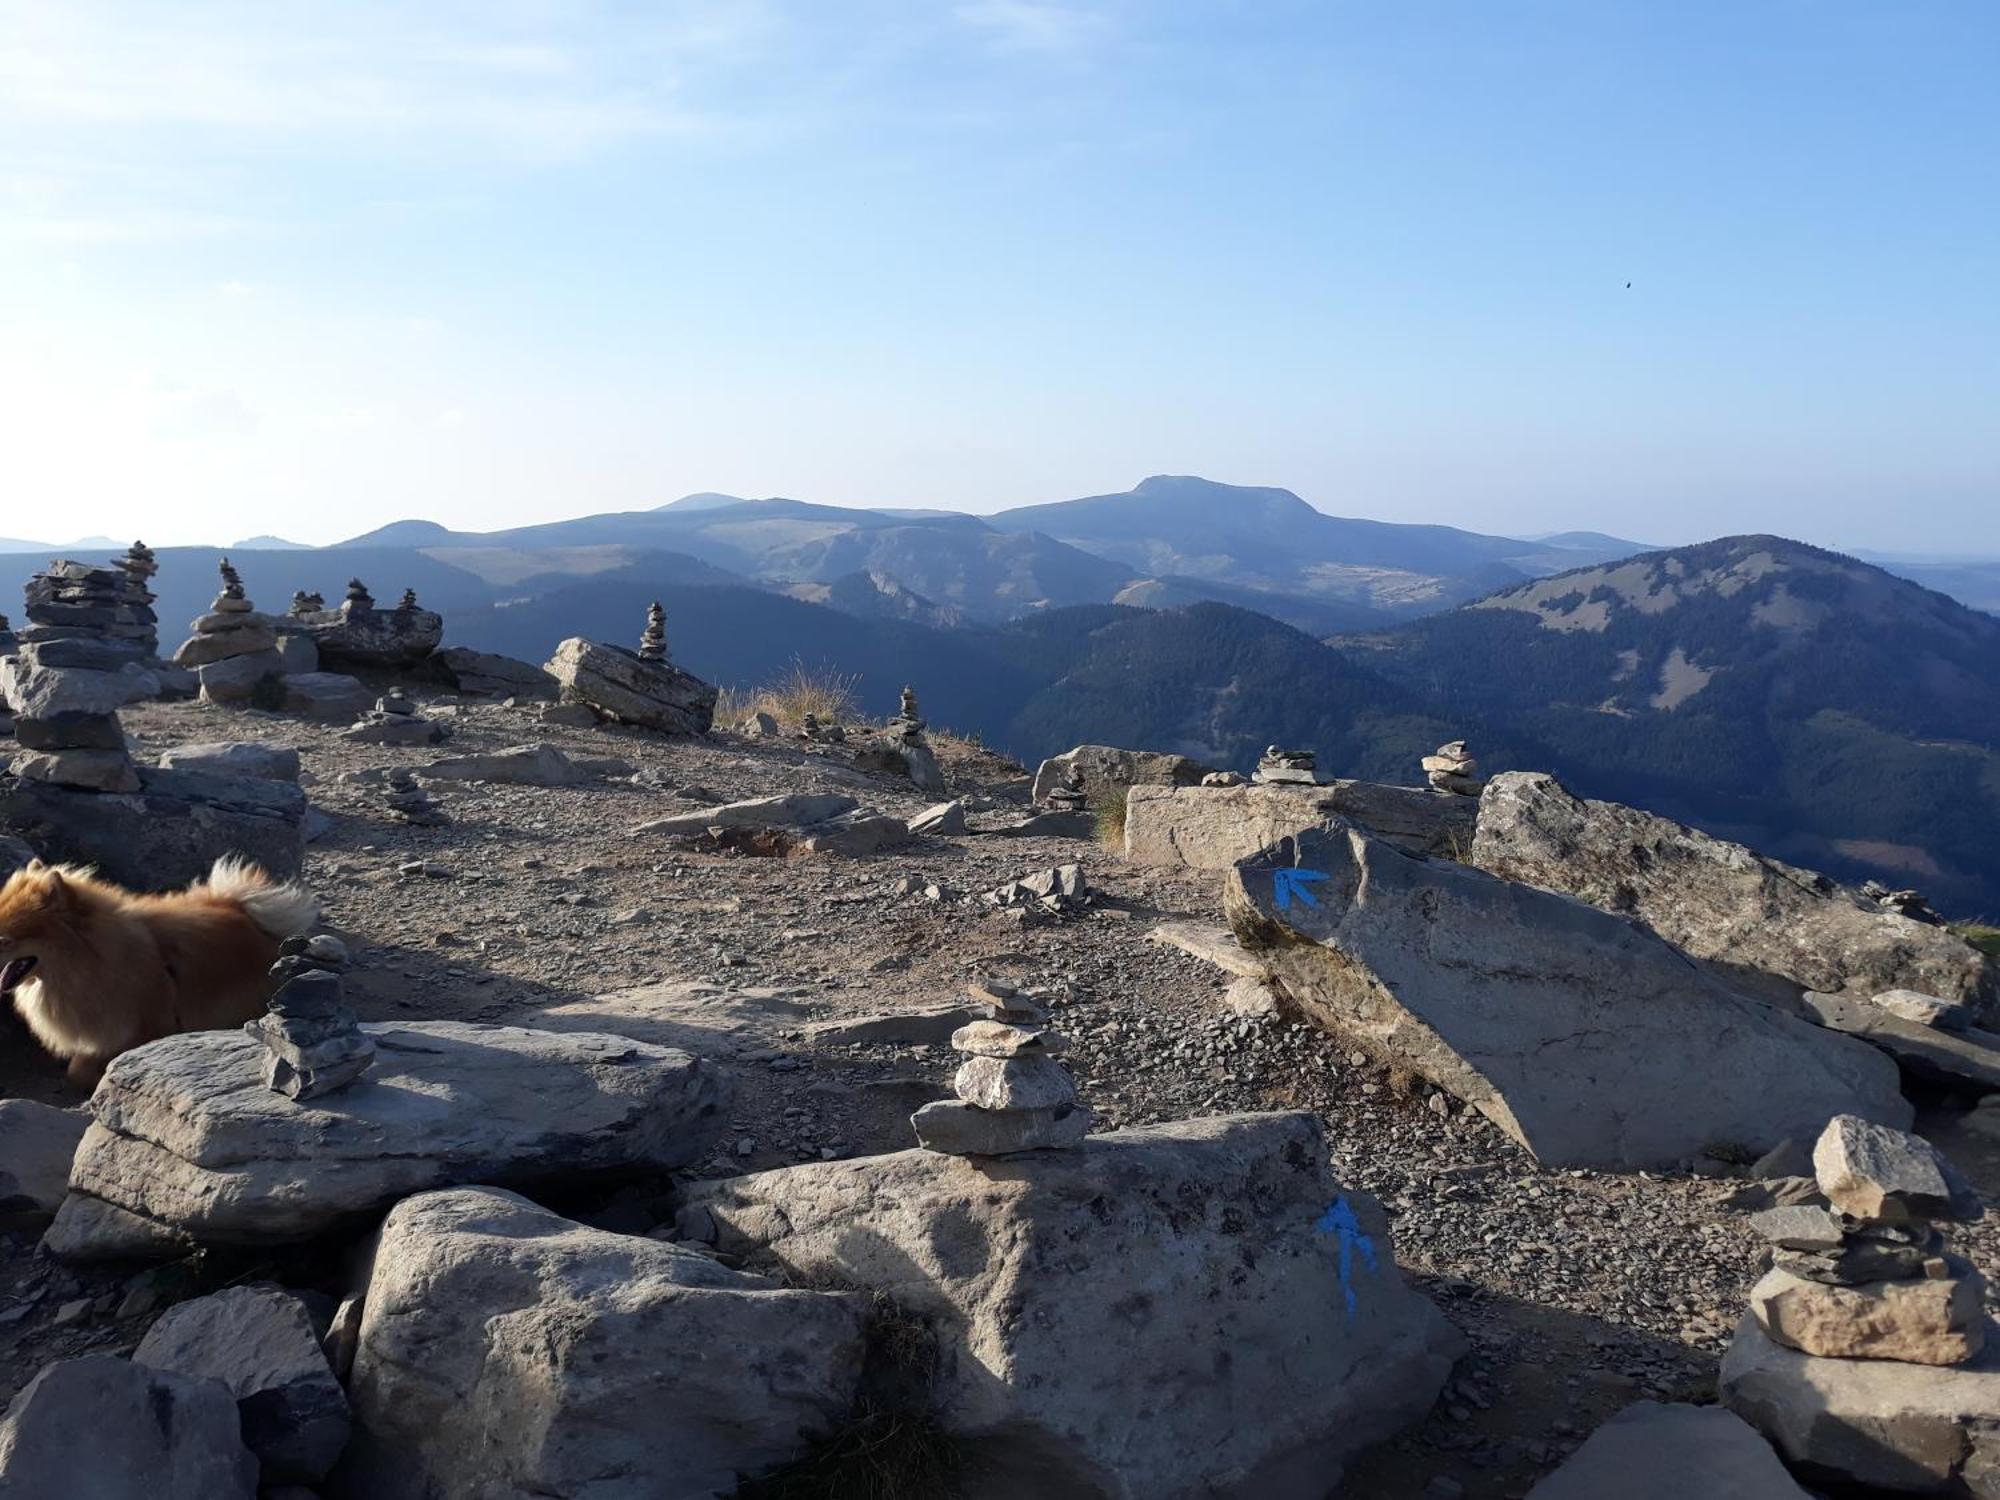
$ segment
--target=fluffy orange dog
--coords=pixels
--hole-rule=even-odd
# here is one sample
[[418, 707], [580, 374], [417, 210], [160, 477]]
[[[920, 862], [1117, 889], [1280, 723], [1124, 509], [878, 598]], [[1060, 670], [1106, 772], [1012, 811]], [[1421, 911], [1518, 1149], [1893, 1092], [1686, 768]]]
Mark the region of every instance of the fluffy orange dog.
[[95, 878], [88, 869], [34, 862], [0, 886], [0, 987], [47, 1051], [68, 1061], [71, 1078], [90, 1086], [113, 1057], [142, 1043], [181, 1031], [235, 1026], [262, 1013], [267, 993], [267, 971], [276, 960], [281, 939], [306, 931], [317, 913], [312, 896], [294, 884], [279, 884], [256, 866], [228, 857], [218, 860], [207, 879], [177, 893], [136, 894]]

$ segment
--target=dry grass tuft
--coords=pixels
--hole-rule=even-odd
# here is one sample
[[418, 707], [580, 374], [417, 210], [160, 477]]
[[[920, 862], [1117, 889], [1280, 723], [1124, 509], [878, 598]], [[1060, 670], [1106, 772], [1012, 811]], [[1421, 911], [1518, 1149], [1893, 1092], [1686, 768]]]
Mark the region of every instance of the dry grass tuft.
[[1112, 853], [1123, 854], [1129, 787], [1114, 787], [1092, 809], [1095, 815], [1095, 842]]
[[860, 719], [861, 709], [856, 690], [862, 678], [857, 674], [846, 674], [824, 664], [814, 669], [795, 656], [787, 670], [771, 681], [753, 690], [727, 688], [720, 692], [714, 718], [718, 724], [732, 725], [756, 713], [765, 711], [785, 727], [798, 727], [809, 712], [825, 723], [850, 724]]
[[1996, 958], [2000, 958], [2000, 927], [1983, 922], [1967, 922], [1954, 925], [1952, 930], [1982, 952]]

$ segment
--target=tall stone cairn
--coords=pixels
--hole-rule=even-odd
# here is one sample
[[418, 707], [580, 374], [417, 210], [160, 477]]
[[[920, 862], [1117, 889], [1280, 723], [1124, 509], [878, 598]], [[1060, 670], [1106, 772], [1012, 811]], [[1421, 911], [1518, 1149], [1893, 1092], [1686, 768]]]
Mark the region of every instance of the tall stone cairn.
[[191, 623], [192, 636], [176, 650], [174, 664], [197, 672], [203, 701], [231, 703], [249, 700], [263, 681], [282, 675], [283, 663], [277, 648], [277, 633], [271, 621], [255, 611], [238, 572], [225, 555], [218, 563], [222, 586], [209, 611]]
[[957, 1099], [933, 1101], [911, 1116], [920, 1146], [940, 1153], [965, 1156], [997, 1156], [1080, 1145], [1091, 1125], [1090, 1111], [1078, 1103], [1075, 1080], [1058, 1059], [1066, 1052], [1066, 1040], [1047, 1027], [1048, 1014], [1037, 1001], [1011, 984], [989, 979], [971, 986], [970, 998], [986, 1015], [960, 1028], [952, 1035], [951, 1046], [966, 1058], [953, 1079]]
[[646, 624], [639, 643], [637, 654], [641, 660], [654, 663], [665, 663], [669, 657], [664, 608], [657, 599], [649, 605]]
[[345, 996], [341, 971], [345, 966], [345, 948], [334, 939], [324, 936], [287, 938], [270, 974], [280, 985], [267, 1003], [266, 1015], [245, 1024], [245, 1030], [266, 1048], [265, 1086], [300, 1102], [342, 1089], [361, 1077], [373, 1064], [377, 1044], [362, 1029]]
[[125, 622], [121, 574], [62, 559], [31, 577], [26, 589], [28, 626], [21, 630], [0, 668], [0, 697], [14, 712], [14, 734], [22, 749], [9, 766], [16, 777], [87, 791], [126, 792], [141, 784], [116, 713], [120, 707], [158, 692], [158, 677], [141, 670], [140, 651], [128, 634], [113, 634]]
[[350, 578], [345, 594], [345, 604], [354, 609], [373, 609], [374, 601], [367, 588], [359, 578]]
[[153, 607], [157, 599], [151, 588], [151, 579], [159, 572], [155, 553], [141, 540], [136, 540], [123, 556], [113, 560], [113, 566], [122, 573], [121, 605], [130, 618], [120, 622], [129, 629], [128, 637], [149, 657], [157, 657], [159, 644], [157, 615]]

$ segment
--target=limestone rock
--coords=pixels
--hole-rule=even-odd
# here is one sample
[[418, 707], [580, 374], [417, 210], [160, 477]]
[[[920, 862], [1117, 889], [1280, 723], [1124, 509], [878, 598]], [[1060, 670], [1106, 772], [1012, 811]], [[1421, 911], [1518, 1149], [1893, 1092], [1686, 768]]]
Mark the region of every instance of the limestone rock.
[[15, 1500], [255, 1500], [258, 1465], [241, 1440], [237, 1407], [221, 1384], [153, 1369], [106, 1353], [49, 1363], [15, 1398], [0, 1426], [0, 1498]]
[[693, 1187], [687, 1203], [711, 1214], [724, 1252], [760, 1248], [798, 1275], [879, 1290], [935, 1334], [939, 1358], [929, 1389], [937, 1419], [993, 1472], [998, 1495], [1082, 1494], [1134, 1500], [1324, 1500], [1349, 1456], [1417, 1419], [1428, 1409], [1463, 1341], [1426, 1301], [1401, 1281], [1379, 1206], [1330, 1177], [1320, 1122], [1305, 1112], [1204, 1119], [1093, 1136], [1076, 1150], [997, 1160], [917, 1151], [784, 1169]]
[[16, 725], [16, 738], [23, 747], [33, 750], [87, 749], [125, 751], [128, 744], [116, 714], [63, 713], [44, 718], [21, 718]]
[[1942, 1367], [1880, 1360], [1820, 1358], [1773, 1343], [1754, 1318], [1745, 1316], [1722, 1363], [1720, 1383], [1722, 1403], [1759, 1429], [1787, 1461], [1815, 1481], [1870, 1486], [1885, 1492], [1991, 1497], [2000, 1478], [2000, 1337], [1987, 1337], [1982, 1355], [1964, 1366]]
[[289, 615], [290, 626], [312, 637], [322, 663], [340, 668], [405, 669], [419, 665], [439, 647], [443, 632], [443, 618], [436, 612], [414, 607], [378, 609], [364, 593], [358, 598], [353, 593], [337, 608]]
[[1819, 1187], [1836, 1209], [1857, 1219], [1902, 1222], [1937, 1218], [1976, 1220], [1983, 1212], [1976, 1193], [1936, 1148], [1920, 1137], [1861, 1118], [1841, 1114], [1830, 1121], [1814, 1146], [1813, 1163]]
[[1342, 816], [1406, 852], [1457, 858], [1471, 849], [1478, 806], [1470, 799], [1429, 790], [1355, 781], [1336, 781], [1321, 785], [1255, 784], [1231, 787], [1172, 788], [1139, 786], [1128, 792], [1125, 817], [1125, 856], [1134, 863], [1223, 870], [1284, 838]]
[[803, 829], [795, 847], [797, 853], [859, 857], [909, 843], [910, 829], [901, 819], [870, 809], [858, 809]]
[[1046, 802], [1051, 791], [1061, 787], [1079, 787], [1089, 805], [1097, 806], [1134, 786], [1197, 786], [1212, 769], [1184, 756], [1162, 752], [1136, 751], [1101, 745], [1083, 745], [1041, 762], [1034, 779], [1031, 795], [1036, 804]]
[[1076, 1084], [1064, 1067], [1051, 1056], [1020, 1055], [1007, 1057], [973, 1055], [958, 1068], [953, 1087], [962, 1101], [980, 1108], [997, 1111], [1054, 1109], [1076, 1102]]
[[842, 816], [859, 811], [860, 803], [849, 795], [819, 793], [798, 793], [753, 799], [670, 815], [638, 824], [631, 832], [672, 837], [696, 836], [713, 829], [753, 831], [769, 829], [784, 829], [796, 832], [829, 823]]
[[1893, 989], [1876, 994], [1870, 1003], [1875, 1007], [1903, 1020], [1945, 1031], [1962, 1031], [1973, 1023], [1974, 1017], [1969, 1007], [1907, 989]]
[[462, 647], [453, 647], [436, 650], [426, 665], [452, 690], [468, 696], [538, 700], [554, 700], [559, 686], [548, 672], [528, 662], [497, 654], [481, 652]]
[[589, 1496], [593, 1500], [709, 1500], [796, 1456], [809, 1440], [847, 1419], [861, 1371], [862, 1332], [860, 1299], [836, 1293], [790, 1289], [665, 1243], [586, 1228], [503, 1191], [469, 1188], [421, 1194], [399, 1203], [383, 1223], [349, 1383], [358, 1427], [353, 1458], [342, 1470], [342, 1493], [378, 1500], [524, 1500], [544, 1496]]
[[1968, 1025], [1949, 1029], [1913, 1019], [1907, 1014], [1872, 1001], [1809, 991], [1802, 997], [1806, 1015], [1829, 1029], [1864, 1040], [1890, 1055], [1911, 1074], [1978, 1092], [2000, 1091], [2000, 1034]]
[[99, 792], [127, 793], [139, 790], [141, 781], [138, 769], [124, 750], [94, 750], [79, 749], [50, 752], [30, 752], [15, 757], [8, 768], [16, 778]]
[[955, 800], [927, 808], [909, 821], [909, 832], [918, 835], [948, 837], [964, 836], [967, 832], [966, 812], [964, 800]]
[[1790, 999], [1807, 990], [1870, 997], [1885, 990], [1907, 988], [1984, 1008], [2000, 1000], [2000, 970], [1950, 931], [1895, 914], [1814, 872], [1788, 865], [1636, 808], [1573, 797], [1552, 777], [1538, 773], [1505, 773], [1493, 778], [1480, 802], [1473, 862], [1497, 875], [1570, 894], [1591, 904], [1637, 918], [1673, 944], [1722, 973], [1736, 986], [1771, 998]]
[[1761, 1435], [1739, 1417], [1719, 1407], [1645, 1402], [1630, 1405], [1601, 1426], [1558, 1468], [1529, 1491], [1527, 1500], [1735, 1500], [1809, 1500]]
[[299, 751], [285, 746], [251, 741], [188, 744], [167, 750], [159, 758], [163, 768], [297, 783], [301, 766]]
[[1858, 1286], [1841, 1286], [1797, 1276], [1775, 1267], [1760, 1280], [1750, 1294], [1750, 1311], [1771, 1340], [1807, 1353], [1829, 1357], [1891, 1360], [1930, 1365], [1962, 1364], [1979, 1352], [1984, 1340], [1983, 1277], [1967, 1263], [1951, 1258], [1951, 1274], [1945, 1277], [1873, 1282]]
[[198, 669], [237, 656], [278, 650], [279, 636], [271, 621], [254, 614], [204, 617], [194, 622], [197, 633], [175, 651], [172, 661], [175, 666]]
[[334, 722], [351, 721], [368, 709], [374, 696], [366, 686], [353, 676], [323, 671], [285, 676], [282, 683], [281, 707], [284, 711], [317, 720]]
[[957, 1099], [929, 1101], [914, 1112], [910, 1120], [920, 1145], [928, 1151], [965, 1156], [1005, 1157], [1023, 1153], [1066, 1149], [1080, 1145], [1088, 1136], [1093, 1117], [1086, 1107], [1072, 1103], [1043, 1108], [994, 1111]]
[[608, 717], [629, 724], [674, 734], [703, 735], [711, 728], [718, 690], [670, 663], [648, 663], [619, 648], [575, 637], [563, 641], [545, 668], [558, 684], [562, 701], [585, 704]]
[[1750, 1216], [1749, 1227], [1770, 1243], [1785, 1249], [1813, 1251], [1834, 1251], [1842, 1245], [1846, 1232], [1839, 1218], [1827, 1209], [1809, 1205], [1796, 1205], [1765, 1210]]
[[90, 1119], [80, 1110], [61, 1109], [25, 1098], [0, 1099], [0, 1220], [52, 1216], [66, 1192], [71, 1163]]
[[1871, 1049], [1738, 995], [1637, 924], [1564, 897], [1453, 863], [1412, 858], [1355, 828], [1310, 831], [1234, 868], [1224, 902], [1239, 941], [1268, 962], [1289, 996], [1330, 1030], [1358, 1038], [1478, 1109], [1547, 1165], [1635, 1168], [1675, 1164], [1718, 1142], [1760, 1154], [1787, 1136], [1816, 1136], [1830, 1117], [1847, 1112], [1901, 1126], [1911, 1119], [1892, 1063]]
[[363, 1027], [377, 1042], [376, 1066], [363, 1079], [327, 1097], [298, 1104], [264, 1086], [264, 1047], [244, 1032], [189, 1032], [142, 1046], [115, 1059], [90, 1103], [96, 1118], [78, 1152], [67, 1199], [44, 1243], [55, 1254], [85, 1259], [110, 1253], [88, 1204], [102, 1202], [204, 1243], [255, 1245], [305, 1239], [417, 1191], [469, 1181], [526, 1181], [620, 1168], [672, 1169], [698, 1157], [726, 1118], [727, 1080], [713, 1066], [679, 1051], [597, 1033], [551, 1033], [514, 1027], [446, 1022]]
[[540, 742], [487, 753], [437, 760], [421, 768], [421, 775], [430, 780], [480, 781], [533, 786], [572, 786], [592, 780], [593, 776], [554, 745]]
[[330, 1471], [346, 1445], [350, 1427], [347, 1400], [328, 1363], [302, 1303], [273, 1286], [239, 1286], [177, 1304], [155, 1321], [131, 1357], [139, 1365], [220, 1383], [238, 1403], [244, 1443], [259, 1461], [261, 1485], [318, 1483]]
[[103, 715], [158, 694], [158, 678], [128, 659], [113, 667], [109, 658], [88, 658], [104, 662], [101, 668], [66, 665], [64, 653], [50, 649], [63, 643], [51, 642], [38, 645], [25, 644], [16, 648], [15, 654], [0, 658], [0, 697], [20, 718], [51, 719], [64, 714]]

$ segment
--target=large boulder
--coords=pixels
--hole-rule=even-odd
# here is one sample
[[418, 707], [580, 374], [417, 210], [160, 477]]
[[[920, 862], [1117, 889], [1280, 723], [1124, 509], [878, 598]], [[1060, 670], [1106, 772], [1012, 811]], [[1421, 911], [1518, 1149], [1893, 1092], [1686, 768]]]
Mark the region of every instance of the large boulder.
[[464, 695], [486, 697], [512, 697], [536, 700], [554, 700], [559, 686], [549, 672], [528, 662], [497, 654], [482, 652], [463, 647], [438, 649], [430, 658], [426, 666], [443, 684]]
[[1864, 1000], [1842, 995], [1808, 992], [1801, 998], [1805, 1015], [1830, 1029], [1860, 1038], [1893, 1057], [1908, 1073], [1976, 1093], [2000, 1092], [2000, 1034], [1971, 1026], [1953, 1030], [1911, 1019], [1884, 1005], [1880, 999]]
[[1127, 796], [1124, 827], [1126, 859], [1136, 863], [1223, 870], [1284, 838], [1344, 817], [1402, 850], [1457, 859], [1471, 848], [1477, 807], [1471, 799], [1435, 791], [1360, 781], [1337, 781], [1321, 785], [1251, 784], [1227, 787], [1133, 787]]
[[668, 662], [648, 662], [621, 648], [575, 637], [563, 640], [545, 668], [558, 684], [561, 701], [584, 704], [618, 722], [675, 734], [704, 735], [711, 728], [718, 689]]
[[592, 1500], [710, 1500], [797, 1455], [807, 1442], [848, 1420], [862, 1366], [862, 1298], [783, 1286], [666, 1243], [586, 1228], [503, 1191], [467, 1187], [406, 1198], [387, 1216], [375, 1250], [350, 1383], [358, 1429], [352, 1457], [336, 1478], [336, 1494], [371, 1500], [525, 1500], [546, 1496], [588, 1496]]
[[671, 1170], [699, 1157], [726, 1119], [728, 1084], [717, 1068], [684, 1052], [596, 1033], [559, 1034], [514, 1027], [446, 1022], [364, 1026], [376, 1043], [375, 1065], [362, 1079], [332, 1094], [299, 1103], [265, 1086], [262, 1044], [244, 1032], [190, 1032], [147, 1044], [115, 1058], [90, 1102], [95, 1119], [77, 1153], [68, 1196], [44, 1240], [49, 1251], [76, 1259], [155, 1253], [176, 1238], [207, 1244], [261, 1245], [303, 1239], [374, 1212], [412, 1192], [466, 1182], [520, 1182], [620, 1169]]
[[375, 699], [375, 693], [355, 677], [338, 673], [315, 671], [285, 677], [282, 682], [281, 710], [311, 719], [332, 722], [349, 722], [368, 711]]
[[1477, 1108], [1545, 1164], [1630, 1169], [1673, 1165], [1722, 1143], [1760, 1155], [1788, 1137], [1815, 1138], [1834, 1115], [1851, 1114], [1901, 1127], [1911, 1120], [1892, 1061], [1865, 1045], [1800, 1020], [1732, 991], [1642, 926], [1569, 898], [1448, 861], [1413, 858], [1349, 826], [1307, 832], [1234, 867], [1224, 903], [1239, 942], [1268, 963], [1292, 998], [1324, 1025], [1407, 1067]]
[[1742, 1419], [1719, 1407], [1646, 1401], [1629, 1406], [1598, 1428], [1568, 1460], [1529, 1491], [1527, 1500], [1730, 1500], [1809, 1500], [1762, 1437]]
[[1088, 805], [1099, 806], [1135, 786], [1196, 786], [1214, 769], [1187, 757], [1171, 753], [1129, 750], [1101, 745], [1084, 745], [1042, 761], [1035, 775], [1031, 793], [1034, 802], [1045, 802], [1049, 793], [1069, 786], [1082, 790]]
[[1779, 1345], [1746, 1315], [1721, 1365], [1720, 1392], [1723, 1403], [1766, 1435], [1788, 1462], [1814, 1482], [1863, 1486], [1901, 1494], [1971, 1496], [1984, 1500], [2000, 1495], [2000, 1336], [1987, 1337], [1983, 1354], [1968, 1364], [1943, 1367], [1883, 1360], [1819, 1357]]
[[271, 707], [282, 701], [283, 691], [277, 684], [283, 673], [283, 659], [274, 648], [228, 657], [196, 668], [200, 697], [205, 702], [228, 704], [249, 703], [269, 694]]
[[1547, 774], [1516, 772], [1494, 776], [1480, 799], [1472, 862], [1500, 876], [1568, 894], [1604, 909], [1634, 917], [1747, 992], [1791, 1002], [1806, 990], [1849, 994], [1860, 1000], [1899, 987], [1988, 1008], [2000, 1001], [2000, 970], [1950, 930], [1904, 917], [1814, 872], [1785, 864], [1637, 808], [1575, 797]]
[[259, 1467], [240, 1437], [237, 1406], [221, 1384], [150, 1368], [105, 1353], [48, 1364], [15, 1398], [0, 1425], [0, 1500], [254, 1500]]
[[65, 1196], [72, 1160], [90, 1121], [81, 1110], [62, 1109], [28, 1099], [0, 1099], [0, 1222], [43, 1219], [54, 1213]]
[[155, 1321], [131, 1357], [140, 1365], [221, 1383], [238, 1403], [243, 1441], [258, 1459], [262, 1485], [313, 1484], [325, 1477], [347, 1444], [350, 1428], [348, 1404], [302, 1303], [275, 1285], [236, 1286], [175, 1305]]
[[1423, 1416], [1464, 1342], [1427, 1301], [1401, 1281], [1379, 1206], [1330, 1176], [1320, 1122], [1304, 1112], [1205, 1119], [1092, 1136], [1076, 1149], [1003, 1159], [972, 1159], [919, 1150], [773, 1171], [694, 1188], [681, 1218], [712, 1224], [722, 1250], [767, 1256], [808, 1281], [869, 1288], [927, 1329], [937, 1346], [927, 1390], [931, 1416], [959, 1441], [994, 1496], [1044, 1495], [1099, 1500], [1323, 1500], [1349, 1456]]
[[439, 613], [417, 607], [380, 609], [369, 603], [350, 600], [335, 608], [290, 615], [286, 621], [288, 628], [312, 637], [322, 665], [347, 669], [401, 669], [414, 666], [430, 657], [442, 641], [443, 621]]
[[285, 782], [178, 769], [138, 766], [139, 790], [123, 794], [81, 791], [29, 779], [0, 775], [0, 828], [22, 836], [51, 861], [94, 865], [105, 878], [139, 890], [174, 889], [206, 876], [218, 856], [237, 855], [284, 879], [296, 875], [303, 865], [307, 800], [298, 786]]
[[254, 741], [191, 743], [162, 752], [159, 763], [163, 768], [202, 772], [218, 775], [297, 782], [301, 772], [301, 759], [297, 748]]

